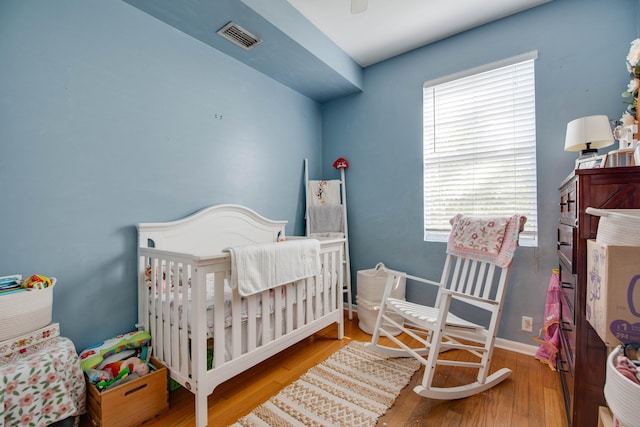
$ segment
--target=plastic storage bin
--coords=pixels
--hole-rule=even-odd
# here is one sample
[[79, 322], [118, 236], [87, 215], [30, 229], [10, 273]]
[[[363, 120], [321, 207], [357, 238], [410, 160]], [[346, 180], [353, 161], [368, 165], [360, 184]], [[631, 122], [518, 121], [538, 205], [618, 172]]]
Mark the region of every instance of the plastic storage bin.
[[[357, 271], [357, 310], [359, 322], [359, 328], [366, 333], [373, 334], [378, 315], [379, 310], [386, 284], [387, 274], [381, 269], [385, 265], [379, 262], [373, 269]], [[403, 276], [399, 283], [391, 292], [391, 297], [401, 299], [405, 299], [405, 292], [406, 282]], [[388, 328], [389, 331], [397, 335], [401, 332], [399, 328]], [[402, 316], [390, 316], [400, 324], [402, 321]]]

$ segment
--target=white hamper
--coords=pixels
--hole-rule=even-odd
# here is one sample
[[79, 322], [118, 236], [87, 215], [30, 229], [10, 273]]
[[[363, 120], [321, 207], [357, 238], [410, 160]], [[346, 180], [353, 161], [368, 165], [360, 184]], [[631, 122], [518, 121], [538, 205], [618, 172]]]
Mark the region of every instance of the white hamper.
[[[385, 265], [379, 262], [374, 269], [357, 271], [357, 310], [359, 322], [359, 328], [363, 331], [369, 334], [373, 334], [378, 315], [380, 305], [385, 288], [387, 278], [387, 274], [380, 269]], [[405, 292], [406, 280], [403, 276], [396, 287], [391, 291], [391, 297], [398, 299], [405, 299]], [[397, 328], [388, 328], [394, 335], [398, 335], [401, 331]], [[402, 322], [402, 316], [395, 317], [392, 315], [391, 317], [399, 323]]]
[[53, 289], [57, 280], [53, 277], [51, 286], [41, 289], [32, 289], [27, 291], [7, 293], [0, 295], [0, 341], [8, 340], [23, 335], [41, 328], [51, 323], [52, 315]]
[[640, 246], [640, 209], [599, 209], [588, 207], [585, 212], [591, 215], [600, 216], [596, 238], [596, 242], [606, 244], [617, 246]]
[[617, 346], [610, 354], [607, 359], [606, 376], [604, 391], [605, 398], [613, 414], [614, 418], [618, 422], [613, 425], [624, 427], [638, 426], [640, 421], [640, 385], [634, 383], [630, 380], [622, 375], [615, 367], [615, 363], [617, 356], [623, 354], [622, 346]]

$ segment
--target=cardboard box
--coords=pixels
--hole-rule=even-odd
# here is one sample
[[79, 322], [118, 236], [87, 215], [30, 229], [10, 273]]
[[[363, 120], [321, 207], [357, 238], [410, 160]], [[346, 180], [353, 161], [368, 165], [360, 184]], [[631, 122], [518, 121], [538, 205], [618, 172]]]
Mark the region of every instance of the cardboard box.
[[139, 378], [101, 392], [92, 384], [87, 381], [87, 414], [91, 424], [97, 427], [131, 427], [138, 426], [143, 422], [150, 419], [169, 408], [167, 383], [168, 369], [159, 361], [152, 356], [151, 363], [156, 369], [148, 374]]
[[599, 414], [598, 427], [612, 427], [613, 425], [613, 421], [611, 411], [606, 407], [600, 406], [599, 409]]
[[616, 246], [599, 243], [594, 240], [587, 240], [587, 287], [586, 318], [607, 346], [613, 347], [621, 343], [640, 343], [640, 246]]

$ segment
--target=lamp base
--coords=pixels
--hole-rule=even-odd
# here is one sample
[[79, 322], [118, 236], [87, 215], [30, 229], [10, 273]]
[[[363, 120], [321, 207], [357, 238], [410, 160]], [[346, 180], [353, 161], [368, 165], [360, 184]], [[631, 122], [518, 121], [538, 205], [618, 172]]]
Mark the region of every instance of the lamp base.
[[595, 157], [597, 154], [598, 150], [593, 148], [587, 148], [580, 151], [579, 159], [582, 159], [590, 157]]

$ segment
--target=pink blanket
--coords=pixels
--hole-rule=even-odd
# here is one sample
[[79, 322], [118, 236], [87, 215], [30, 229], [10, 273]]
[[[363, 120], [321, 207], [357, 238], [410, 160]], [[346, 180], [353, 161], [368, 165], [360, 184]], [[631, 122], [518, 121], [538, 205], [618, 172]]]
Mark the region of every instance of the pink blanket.
[[535, 358], [548, 365], [552, 370], [556, 371], [557, 361], [557, 356], [560, 344], [560, 326], [561, 294], [561, 289], [559, 283], [559, 273], [558, 269], [554, 269], [549, 283], [545, 307], [545, 320], [544, 325], [540, 332], [541, 338], [532, 339], [540, 344], [540, 348], [536, 351]]
[[518, 244], [518, 237], [523, 228], [527, 217], [516, 215], [509, 217], [475, 217], [458, 214], [452, 220], [452, 230], [448, 242], [447, 253], [484, 262], [490, 262], [504, 268], [510, 264]]

